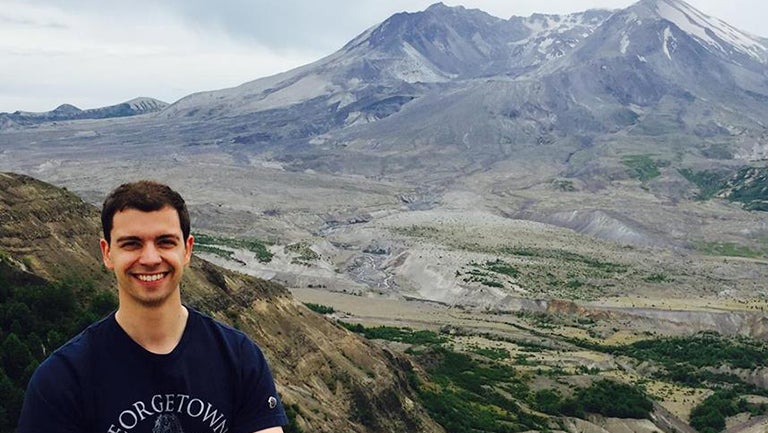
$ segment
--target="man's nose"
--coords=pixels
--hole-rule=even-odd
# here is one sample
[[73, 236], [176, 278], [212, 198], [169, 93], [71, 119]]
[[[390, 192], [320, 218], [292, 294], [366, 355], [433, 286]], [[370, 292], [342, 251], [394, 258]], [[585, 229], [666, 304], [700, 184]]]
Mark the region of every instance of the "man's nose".
[[154, 243], [147, 243], [142, 250], [142, 253], [140, 259], [140, 263], [149, 265], [158, 263], [162, 261], [160, 254]]

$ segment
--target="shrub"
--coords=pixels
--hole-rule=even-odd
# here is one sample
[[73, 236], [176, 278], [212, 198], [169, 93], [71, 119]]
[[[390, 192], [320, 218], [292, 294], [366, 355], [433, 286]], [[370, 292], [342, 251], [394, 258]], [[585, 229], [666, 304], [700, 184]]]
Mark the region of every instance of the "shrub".
[[304, 303], [305, 306], [311, 310], [320, 314], [331, 314], [335, 312], [335, 309], [332, 307], [319, 304], [311, 303]]
[[578, 416], [584, 412], [599, 414], [610, 417], [643, 419], [649, 417], [654, 405], [644, 392], [633, 386], [608, 380], [600, 380], [595, 382], [588, 388], [579, 390], [573, 398], [563, 408], [573, 412], [567, 415]]

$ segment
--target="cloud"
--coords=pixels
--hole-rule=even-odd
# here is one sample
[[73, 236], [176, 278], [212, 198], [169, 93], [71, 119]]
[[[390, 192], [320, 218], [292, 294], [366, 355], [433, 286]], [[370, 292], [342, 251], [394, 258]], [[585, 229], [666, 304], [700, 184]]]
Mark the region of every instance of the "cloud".
[[0, 57], [4, 66], [0, 70], [0, 111], [46, 111], [66, 102], [82, 108], [91, 108], [118, 103], [140, 96], [149, 96], [171, 102], [194, 92], [234, 86], [267, 75], [302, 65], [317, 59], [319, 53], [290, 50], [277, 51], [270, 47], [254, 42], [247, 44], [232, 38], [228, 33], [208, 28], [203, 30], [189, 25], [186, 21], [161, 9], [150, 11], [144, 20], [115, 8], [108, 13], [79, 10], [88, 2], [63, 1], [71, 6], [62, 8], [38, 2], [34, 5], [15, 3], [5, 5], [3, 16], [9, 24], [0, 27]]

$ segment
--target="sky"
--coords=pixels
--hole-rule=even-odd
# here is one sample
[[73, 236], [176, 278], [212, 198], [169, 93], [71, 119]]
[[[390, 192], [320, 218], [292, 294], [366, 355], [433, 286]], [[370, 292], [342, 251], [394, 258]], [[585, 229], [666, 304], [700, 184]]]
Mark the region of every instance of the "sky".
[[[227, 88], [310, 63], [334, 52], [354, 37], [398, 12], [414, 12], [426, 9], [434, 0], [86, 0], [0, 0], [0, 112], [52, 110], [65, 102], [86, 109], [118, 104], [140, 96], [153, 97], [170, 103], [195, 92]], [[444, 0], [445, 5], [480, 9], [496, 17], [526, 16], [536, 13], [571, 13], [593, 8], [618, 9], [631, 5], [634, 0]], [[768, 3], [763, 0], [686, 0], [690, 5], [709, 15], [719, 18], [746, 32], [768, 38]]]

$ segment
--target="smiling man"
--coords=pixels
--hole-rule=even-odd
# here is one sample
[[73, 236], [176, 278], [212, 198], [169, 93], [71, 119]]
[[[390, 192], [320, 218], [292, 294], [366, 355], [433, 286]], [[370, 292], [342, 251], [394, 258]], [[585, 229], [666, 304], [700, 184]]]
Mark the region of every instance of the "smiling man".
[[104, 265], [116, 275], [119, 304], [117, 311], [91, 326], [56, 351], [40, 365], [30, 380], [17, 433], [183, 433], [202, 432], [225, 433], [280, 433], [287, 420], [266, 361], [261, 351], [246, 335], [183, 305], [181, 301], [180, 284], [185, 267], [189, 264], [194, 240], [190, 233], [190, 218], [183, 198], [169, 187], [152, 181], [123, 184], [107, 196], [102, 209], [103, 238], [100, 242]]

